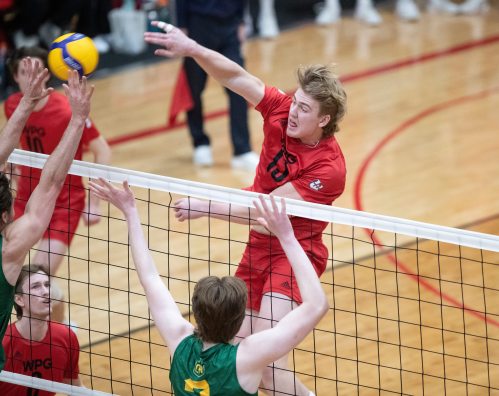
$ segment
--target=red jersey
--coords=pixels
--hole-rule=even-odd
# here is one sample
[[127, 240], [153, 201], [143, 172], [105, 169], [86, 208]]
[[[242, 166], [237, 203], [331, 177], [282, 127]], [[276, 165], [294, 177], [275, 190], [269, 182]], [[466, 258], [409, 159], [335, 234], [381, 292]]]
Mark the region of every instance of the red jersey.
[[[4, 370], [29, 376], [60, 382], [64, 379], [77, 379], [79, 375], [78, 361], [79, 357], [79, 344], [75, 333], [67, 326], [57, 323], [49, 322], [48, 330], [43, 340], [39, 341], [31, 341], [22, 337], [16, 327], [15, 323], [9, 325], [3, 339], [3, 343], [6, 359]], [[28, 388], [4, 382], [0, 382], [0, 395], [5, 396], [26, 396]], [[41, 390], [37, 390], [36, 394], [40, 396], [52, 396], [56, 393]]]
[[[70, 121], [72, 113], [67, 97], [57, 92], [53, 92], [48, 98], [46, 105], [39, 111], [34, 111], [28, 119], [21, 136], [20, 143], [21, 149], [50, 155], [55, 149], [60, 141]], [[85, 199], [82, 178], [78, 176], [68, 175], [56, 203], [56, 207], [69, 208], [69, 198], [71, 195], [71, 202]], [[21, 175], [18, 180], [16, 199], [27, 201], [33, 190], [38, 184], [41, 173], [41, 169], [20, 166]], [[84, 151], [93, 140], [101, 135], [88, 118], [75, 156], [75, 160], [81, 160]], [[17, 107], [22, 97], [22, 93], [15, 93], [6, 100], [4, 106], [6, 117], [10, 118]], [[17, 218], [23, 213], [16, 213]]]
[[[289, 110], [292, 102], [292, 98], [273, 87], [266, 87], [264, 97], [255, 109], [262, 114], [264, 121], [264, 137], [260, 159], [253, 184], [247, 190], [268, 194], [285, 183], [290, 182], [305, 201], [329, 205], [344, 192], [346, 174], [345, 160], [341, 150], [334, 136], [322, 139], [316, 147], [310, 147], [302, 143], [299, 139], [288, 137], [286, 133]], [[291, 221], [298, 239], [307, 238], [320, 235], [328, 223], [292, 216]]]

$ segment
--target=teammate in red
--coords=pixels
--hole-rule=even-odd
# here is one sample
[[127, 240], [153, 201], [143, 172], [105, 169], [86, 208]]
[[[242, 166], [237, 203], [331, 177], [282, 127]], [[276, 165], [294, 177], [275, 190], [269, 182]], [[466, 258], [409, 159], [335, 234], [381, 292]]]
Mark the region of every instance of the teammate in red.
[[[75, 334], [68, 326], [48, 321], [51, 309], [50, 288], [50, 281], [49, 277], [42, 267], [37, 265], [26, 266], [22, 270], [15, 288], [14, 306], [17, 315], [18, 321], [9, 325], [2, 342], [6, 358], [4, 370], [29, 376], [77, 386], [81, 386], [78, 363], [79, 357], [79, 343]], [[5, 382], [0, 382], [0, 394], [6, 396], [24, 396], [30, 393], [26, 387]], [[38, 396], [52, 396], [56, 393], [42, 390], [36, 390]]]
[[[69, 175], [57, 200], [55, 209], [51, 221], [38, 246], [36, 254], [31, 261], [42, 265], [50, 275], [55, 275], [74, 236], [79, 222], [80, 216], [86, 225], [96, 224], [100, 219], [99, 200], [93, 197], [85, 204], [86, 194], [81, 177]], [[50, 155], [57, 146], [71, 118], [71, 109], [65, 96], [57, 92], [53, 92], [38, 103], [25, 125], [20, 141], [21, 149]], [[19, 104], [27, 83], [25, 70], [21, 62], [23, 58], [29, 57], [37, 59], [46, 65], [47, 52], [39, 47], [17, 49], [9, 60], [9, 68], [21, 91], [10, 96], [5, 102], [4, 107], [6, 115], [9, 119]], [[107, 143], [93, 124], [91, 120], [87, 119], [80, 144], [75, 155], [75, 160], [81, 160], [84, 152], [88, 150], [93, 154], [94, 162], [101, 164], [109, 164], [111, 159], [111, 152]], [[21, 166], [17, 183], [17, 193], [15, 201], [15, 217], [18, 218], [24, 213], [27, 201], [40, 179], [41, 170], [27, 167]], [[64, 320], [63, 304], [56, 304], [52, 319], [59, 321]], [[59, 292], [54, 293], [57, 289], [52, 281], [53, 290], [53, 297], [57, 300], [61, 300], [63, 295]]]
[[[299, 87], [291, 97], [272, 87], [268, 87], [259, 79], [225, 57], [198, 44], [171, 25], [154, 22], [167, 33], [145, 33], [146, 42], [163, 46], [155, 52], [161, 56], [190, 56], [211, 76], [224, 86], [242, 96], [260, 112], [264, 119], [264, 140], [254, 182], [248, 190], [329, 205], [344, 191], [346, 172], [344, 157], [334, 135], [338, 130], [338, 124], [346, 110], [346, 95], [339, 81], [327, 67], [319, 65], [298, 69]], [[216, 218], [253, 224], [249, 242], [236, 274], [247, 283], [249, 296], [248, 303], [249, 313], [239, 335], [243, 336], [268, 329], [302, 301], [288, 261], [277, 239], [264, 228], [257, 224], [254, 210], [225, 204], [184, 198], [175, 203], [176, 217], [181, 221], [209, 215]], [[292, 223], [295, 235], [310, 259], [318, 275], [323, 273], [327, 263], [328, 251], [322, 240], [322, 233], [327, 223], [302, 218], [292, 217]], [[287, 356], [275, 363], [275, 370], [267, 370], [263, 377], [263, 389], [273, 394], [292, 394], [308, 396], [311, 392], [287, 370]]]

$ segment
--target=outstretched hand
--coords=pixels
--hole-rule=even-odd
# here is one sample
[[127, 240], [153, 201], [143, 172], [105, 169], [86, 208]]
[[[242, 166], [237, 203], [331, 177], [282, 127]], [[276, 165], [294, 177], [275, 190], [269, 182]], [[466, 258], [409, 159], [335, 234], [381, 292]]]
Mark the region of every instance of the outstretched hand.
[[30, 104], [35, 105], [42, 99], [49, 95], [53, 90], [53, 88], [45, 88], [46, 84], [50, 77], [48, 69], [44, 68], [39, 60], [28, 57], [21, 60], [22, 68], [25, 72], [27, 77], [27, 84], [23, 93], [23, 99], [29, 102]]
[[111, 203], [112, 204], [125, 214], [130, 210], [135, 208], [135, 199], [132, 190], [130, 189], [127, 181], [123, 181], [123, 189], [116, 188], [104, 179], [100, 178], [97, 180], [88, 182], [92, 194], [99, 198]]
[[78, 72], [74, 70], [69, 71], [68, 83], [63, 85], [64, 91], [71, 105], [73, 116], [79, 116], [86, 119], [90, 112], [90, 102], [94, 89], [94, 85], [89, 85], [86, 77], [84, 76], [80, 79]]
[[270, 194], [271, 208], [267, 203], [262, 195], [259, 196], [259, 201], [253, 201], [254, 204], [257, 211], [257, 221], [280, 239], [286, 237], [294, 235], [291, 223], [286, 213], [286, 206], [284, 198], [281, 198], [281, 207], [280, 211], [274, 197]]
[[158, 21], [153, 21], [151, 25], [155, 26], [164, 31], [165, 32], [148, 32], [144, 33], [144, 38], [147, 43], [157, 45], [163, 47], [163, 48], [155, 50], [155, 55], [167, 57], [177, 57], [190, 56], [193, 49], [196, 45], [195, 41], [186, 36], [186, 34], [180, 29], [164, 22]]

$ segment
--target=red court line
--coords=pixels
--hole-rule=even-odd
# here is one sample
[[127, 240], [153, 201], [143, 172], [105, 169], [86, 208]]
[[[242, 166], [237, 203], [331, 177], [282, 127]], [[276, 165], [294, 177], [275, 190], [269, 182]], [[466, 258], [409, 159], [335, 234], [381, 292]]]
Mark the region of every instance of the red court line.
[[[362, 200], [362, 188], [366, 173], [368, 168], [384, 147], [392, 140], [425, 118], [433, 114], [446, 109], [472, 101], [482, 99], [493, 94], [499, 93], [499, 87], [495, 87], [484, 91], [454, 99], [428, 108], [405, 121], [382, 139], [367, 156], [363, 162], [356, 177], [354, 187], [354, 201], [356, 210], [364, 210], [364, 206]], [[442, 292], [427, 280], [421, 278], [416, 274], [405, 264], [391, 254], [387, 255], [394, 265], [404, 273], [417, 282], [424, 288], [437, 295], [443, 300], [456, 307], [464, 310], [471, 315], [495, 326], [499, 328], [499, 321], [487, 316], [480, 312], [465, 305], [455, 298]], [[372, 230], [364, 229], [372, 239], [375, 245], [383, 246], [382, 242], [372, 234]]]
[[[345, 75], [340, 79], [345, 83], [351, 82], [379, 75], [396, 70], [452, 55], [481, 47], [499, 42], [499, 35], [494, 35], [478, 40], [461, 44], [445, 49], [432, 52], [415, 57], [383, 65], [355, 73]], [[185, 122], [168, 125], [162, 125], [126, 134], [108, 139], [108, 142], [111, 146], [162, 133], [168, 132], [186, 126]], [[205, 115], [205, 120], [217, 118], [228, 114], [228, 109], [223, 109]]]

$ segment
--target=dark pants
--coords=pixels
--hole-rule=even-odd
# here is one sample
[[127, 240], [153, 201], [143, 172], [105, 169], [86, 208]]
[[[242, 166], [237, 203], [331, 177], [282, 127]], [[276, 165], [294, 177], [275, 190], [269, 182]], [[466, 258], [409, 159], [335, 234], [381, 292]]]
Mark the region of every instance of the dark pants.
[[[209, 17], [192, 13], [189, 17], [188, 35], [200, 44], [210, 49], [217, 51], [243, 67], [244, 63], [241, 53], [238, 32], [239, 21], [235, 19], [231, 20]], [[191, 58], [185, 58], [184, 65], [194, 104], [194, 108], [187, 113], [188, 123], [194, 146], [209, 145], [210, 141], [204, 130], [203, 119], [203, 108], [201, 95], [206, 85], [207, 75], [201, 67]], [[234, 155], [239, 155], [251, 151], [247, 115], [247, 103], [245, 99], [229, 90], [225, 90], [229, 96], [230, 118], [230, 128]]]
[[18, 18], [19, 28], [27, 35], [33, 35], [37, 34], [39, 28], [47, 19], [64, 30], [68, 28], [73, 17], [79, 13], [84, 0], [19, 0], [19, 14]]
[[90, 37], [94, 37], [103, 34], [110, 34], [110, 27], [108, 19], [108, 15], [112, 8], [112, 4], [111, 0], [85, 0], [80, 11], [77, 28], [77, 31]]

